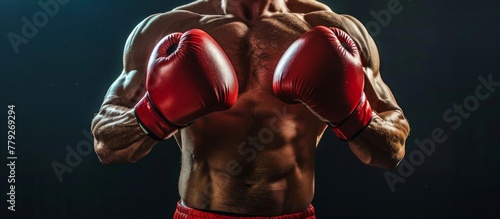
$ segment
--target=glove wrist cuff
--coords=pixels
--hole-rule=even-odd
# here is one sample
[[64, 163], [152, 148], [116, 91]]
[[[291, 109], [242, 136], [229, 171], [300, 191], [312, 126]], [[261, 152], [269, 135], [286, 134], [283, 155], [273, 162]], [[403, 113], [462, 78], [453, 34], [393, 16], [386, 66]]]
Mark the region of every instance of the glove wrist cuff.
[[353, 139], [363, 131], [370, 123], [373, 117], [372, 110], [370, 105], [363, 92], [360, 101], [357, 106], [349, 116], [339, 123], [335, 124], [330, 124], [334, 132], [340, 140], [349, 141]]
[[160, 141], [167, 139], [177, 132], [179, 127], [176, 126], [167, 120], [163, 116], [159, 114], [156, 108], [149, 98], [147, 93], [136, 105], [134, 110], [134, 114], [141, 128], [147, 135], [153, 139]]

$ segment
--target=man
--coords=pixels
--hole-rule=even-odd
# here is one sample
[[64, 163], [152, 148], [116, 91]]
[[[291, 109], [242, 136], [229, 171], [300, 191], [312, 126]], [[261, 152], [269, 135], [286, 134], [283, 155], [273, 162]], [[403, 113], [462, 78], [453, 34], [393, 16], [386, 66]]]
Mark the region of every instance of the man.
[[135, 162], [148, 154], [157, 142], [174, 136], [182, 153], [182, 164], [179, 182], [180, 198], [174, 218], [235, 218], [255, 216], [262, 218], [315, 218], [311, 203], [314, 193], [315, 149], [324, 131], [329, 125], [339, 138], [347, 141], [351, 150], [363, 163], [383, 168], [394, 168], [404, 156], [404, 145], [409, 132], [409, 126], [393, 95], [380, 76], [379, 57], [376, 45], [361, 23], [351, 16], [336, 14], [323, 4], [313, 0], [199, 0], [167, 12], [148, 17], [134, 29], [126, 42], [123, 59], [124, 70], [108, 91], [101, 109], [92, 121], [92, 130], [95, 137], [95, 150], [102, 163]]

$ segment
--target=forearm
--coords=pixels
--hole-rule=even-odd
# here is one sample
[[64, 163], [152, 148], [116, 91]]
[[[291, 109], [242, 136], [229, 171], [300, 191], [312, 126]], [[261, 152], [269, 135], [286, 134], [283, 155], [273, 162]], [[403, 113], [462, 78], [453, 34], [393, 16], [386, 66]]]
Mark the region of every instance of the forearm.
[[120, 163], [127, 162], [132, 163], [147, 155], [152, 148], [157, 142], [146, 135], [138, 124], [133, 112], [133, 109], [115, 105], [104, 105], [99, 112], [94, 118], [92, 122], [92, 132], [95, 138], [94, 145], [95, 151], [103, 164]]
[[397, 166], [404, 156], [405, 152], [405, 142], [410, 130], [408, 122], [400, 110], [392, 110], [380, 113], [373, 113], [374, 116], [369, 126], [354, 139], [349, 142], [349, 147], [360, 160], [366, 164], [382, 168], [386, 168], [389, 169]]

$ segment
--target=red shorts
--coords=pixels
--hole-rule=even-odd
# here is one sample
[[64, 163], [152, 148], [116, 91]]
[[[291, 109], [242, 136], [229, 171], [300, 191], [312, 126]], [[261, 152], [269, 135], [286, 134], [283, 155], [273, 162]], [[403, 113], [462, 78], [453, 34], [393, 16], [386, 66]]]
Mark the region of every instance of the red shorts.
[[261, 216], [248, 217], [240, 216], [229, 216], [208, 212], [203, 211], [191, 208], [183, 205], [180, 200], [177, 204], [177, 207], [173, 217], [175, 219], [316, 219], [314, 207], [310, 204], [309, 207], [306, 211], [292, 214], [288, 214], [280, 216], [263, 217]]

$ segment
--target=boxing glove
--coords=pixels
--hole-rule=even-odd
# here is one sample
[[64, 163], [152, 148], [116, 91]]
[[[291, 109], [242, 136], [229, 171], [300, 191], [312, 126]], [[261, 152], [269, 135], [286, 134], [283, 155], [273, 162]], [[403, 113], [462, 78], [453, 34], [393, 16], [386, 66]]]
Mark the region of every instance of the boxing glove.
[[302, 102], [317, 116], [331, 126], [339, 139], [347, 141], [352, 139], [371, 123], [372, 111], [363, 91], [364, 85], [364, 72], [357, 46], [347, 33], [337, 28], [330, 28], [319, 26], [309, 30], [297, 39], [286, 51], [279, 61], [275, 70], [273, 80], [273, 89], [276, 96], [285, 102], [290, 104]]
[[167, 36], [160, 41], [154, 49], [149, 61], [146, 82], [146, 94], [136, 105], [134, 111], [140, 126], [149, 136], [157, 140], [161, 140], [169, 138], [179, 129], [187, 126], [195, 120], [212, 112], [226, 110], [230, 108], [236, 101], [238, 93], [238, 84], [234, 69], [227, 56], [213, 38], [201, 30], [195, 29], [182, 33], [174, 33]]

